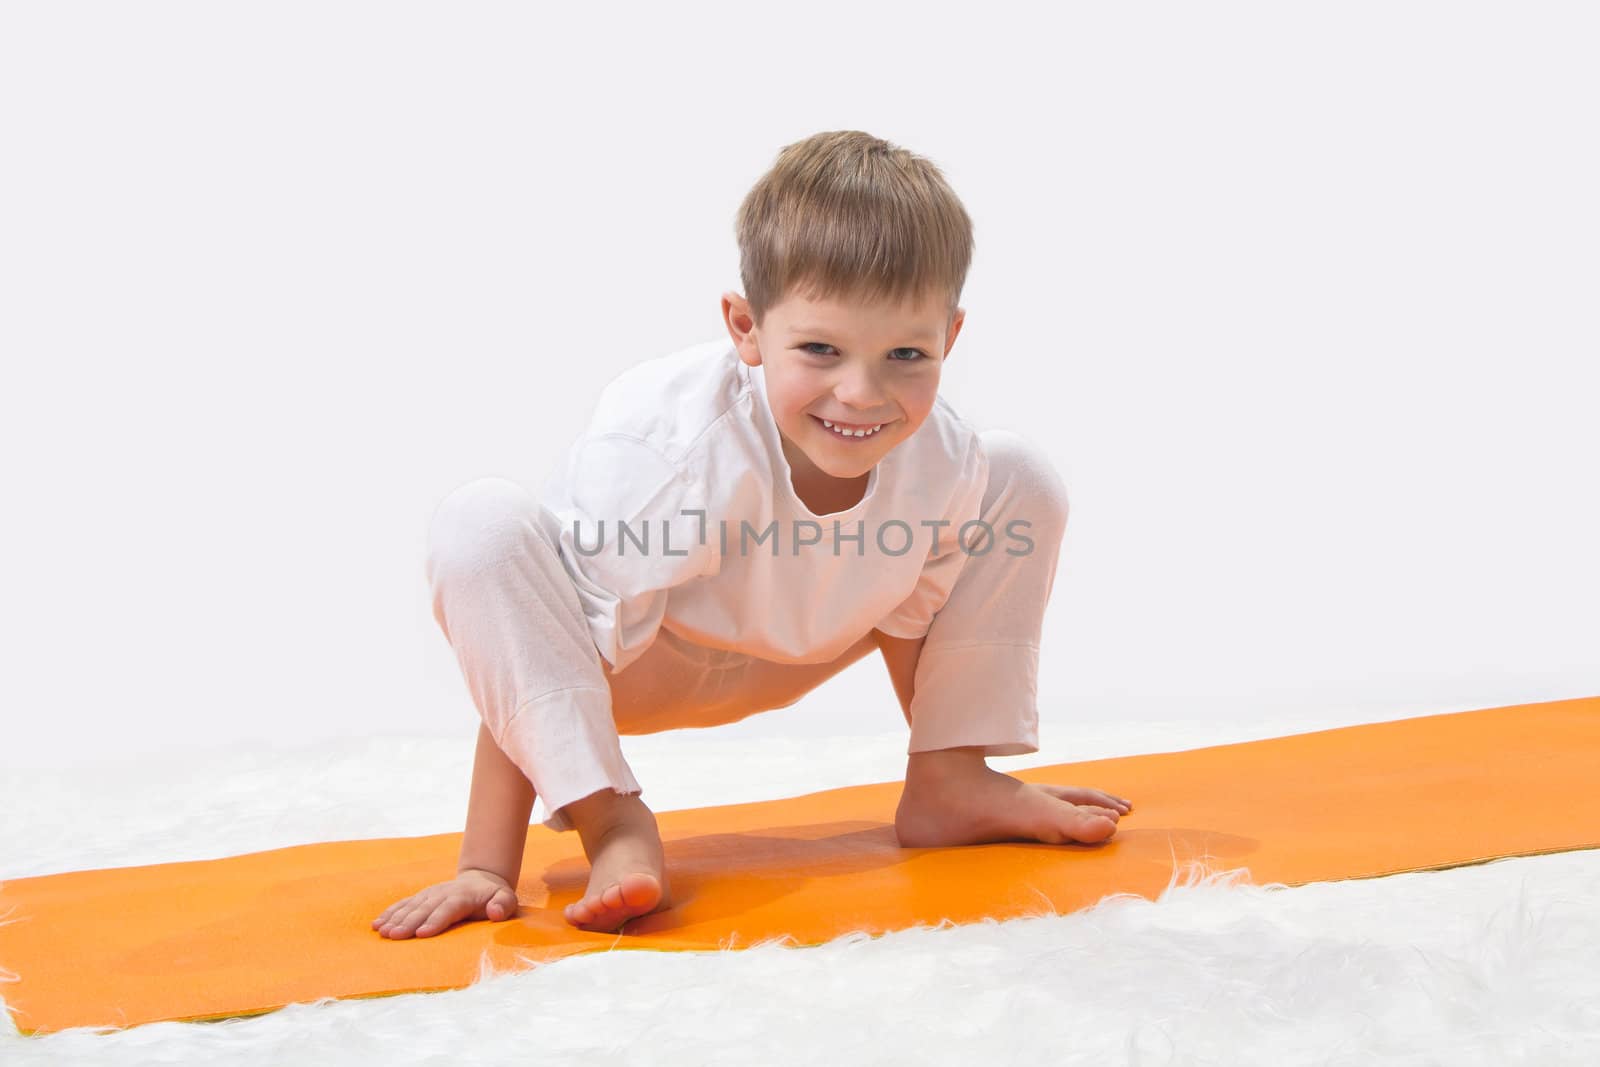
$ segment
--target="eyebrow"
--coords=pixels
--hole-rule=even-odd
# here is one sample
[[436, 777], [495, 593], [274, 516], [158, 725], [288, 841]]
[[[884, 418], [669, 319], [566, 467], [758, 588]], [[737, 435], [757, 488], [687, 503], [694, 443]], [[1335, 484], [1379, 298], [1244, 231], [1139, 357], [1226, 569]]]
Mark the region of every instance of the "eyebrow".
[[[830, 336], [834, 332], [826, 328], [806, 326], [792, 327], [792, 332], [798, 334]], [[909, 339], [932, 345], [937, 343], [938, 338], [935, 332], [921, 332], [914, 335]]]

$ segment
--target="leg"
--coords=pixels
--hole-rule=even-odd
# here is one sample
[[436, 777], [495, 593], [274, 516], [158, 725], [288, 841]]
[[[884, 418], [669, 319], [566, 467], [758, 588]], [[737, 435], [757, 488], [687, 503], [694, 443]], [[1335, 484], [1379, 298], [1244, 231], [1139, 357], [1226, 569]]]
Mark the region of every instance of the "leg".
[[[481, 751], [478, 766], [503, 774], [515, 765], [533, 788], [484, 788], [484, 795], [516, 799], [523, 819], [534, 794], [545, 800], [547, 828], [578, 831], [592, 868], [587, 895], [567, 909], [568, 920], [585, 928], [613, 929], [628, 917], [666, 906], [669, 898], [659, 833], [621, 752], [619, 736], [735, 721], [760, 710], [785, 706], [873, 649], [869, 635], [831, 663], [783, 665], [693, 645], [665, 630], [629, 668], [615, 674], [598, 654], [558, 551], [554, 519], [521, 485], [489, 477], [458, 488], [441, 503], [430, 524], [428, 567], [435, 617], [455, 651], [494, 751]], [[485, 823], [468, 830], [474, 857], [497, 852], [518, 864], [526, 825], [507, 827], [498, 800], [480, 799], [475, 769], [473, 814]]]
[[934, 617], [917, 662], [911, 710], [912, 723], [908, 755], [963, 746], [981, 748], [985, 757], [1038, 752], [1037, 678], [1043, 617], [1052, 591], [1068, 512], [1066, 489], [1047, 454], [1024, 437], [1003, 429], [981, 433], [991, 475], [981, 506], [981, 517], [994, 534], [972, 532], [967, 540], [972, 549], [945, 605]]
[[[669, 906], [670, 900], [659, 833], [621, 749], [612, 714], [609, 681], [549, 528], [554, 519], [521, 487], [504, 479], [480, 479], [456, 490], [439, 505], [430, 524], [428, 568], [435, 617], [455, 651], [493, 750], [481, 752], [474, 774], [474, 798], [465, 847], [498, 853], [504, 866], [525, 840], [527, 805], [535, 793], [544, 799], [551, 829], [577, 829], [592, 869], [586, 895], [566, 909], [567, 921], [584, 928], [613, 929], [628, 918]], [[479, 772], [507, 777], [513, 765], [529, 781], [531, 790], [479, 786]], [[490, 795], [516, 798], [519, 827], [506, 826], [507, 812], [490, 810]]]
[[[980, 436], [991, 464], [980, 516], [994, 534], [971, 532], [966, 541], [971, 551], [944, 607], [935, 615], [917, 661], [913, 687], [906, 787], [896, 821], [902, 844], [913, 847], [1023, 838], [1049, 841], [1102, 840], [1112, 834], [1124, 802], [1098, 791], [1031, 786], [987, 768], [983, 757], [1038, 752], [1037, 676], [1043, 617], [1053, 586], [1068, 513], [1066, 489], [1047, 454], [1027, 439], [1007, 430], [990, 430]], [[1089, 806], [1078, 809], [1074, 796]]]
[[439, 504], [430, 523], [427, 566], [435, 618], [455, 652], [473, 700], [495, 743], [527, 778], [549, 812], [544, 824], [559, 831], [573, 828], [560, 809], [605, 787], [623, 795], [642, 791], [623, 757], [612, 716], [609, 686], [580, 605], [550, 532], [548, 515], [524, 488], [505, 479], [483, 478], [456, 489]]

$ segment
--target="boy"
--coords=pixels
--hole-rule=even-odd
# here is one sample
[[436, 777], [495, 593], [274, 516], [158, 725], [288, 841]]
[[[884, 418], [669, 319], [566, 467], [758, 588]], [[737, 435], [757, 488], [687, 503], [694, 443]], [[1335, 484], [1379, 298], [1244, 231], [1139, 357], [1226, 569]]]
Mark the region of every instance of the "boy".
[[731, 341], [703, 344], [633, 366], [604, 388], [589, 427], [536, 499], [514, 482], [486, 477], [456, 489], [437, 507], [430, 525], [428, 568], [435, 617], [453, 647], [482, 720], [458, 875], [393, 904], [371, 924], [384, 937], [434, 936], [460, 920], [511, 918], [532, 801], [542, 796], [552, 830], [577, 829], [592, 871], [584, 897], [566, 908], [565, 919], [582, 930], [615, 931], [629, 919], [672, 904], [659, 831], [620, 749], [619, 735], [728, 722], [789, 705], [864, 655], [881, 652], [911, 731], [906, 779], [894, 826], [903, 847], [949, 846], [1007, 840], [1102, 842], [1132, 804], [1094, 788], [1031, 785], [986, 767], [985, 756], [1037, 752], [1037, 647], [1067, 514], [1066, 492], [1046, 455], [1016, 433], [976, 432], [936, 394], [941, 371], [965, 318], [958, 301], [972, 253], [971, 221], [932, 163], [859, 131], [829, 131], [788, 146], [740, 206], [738, 230], [745, 295], [724, 293], [721, 310]]

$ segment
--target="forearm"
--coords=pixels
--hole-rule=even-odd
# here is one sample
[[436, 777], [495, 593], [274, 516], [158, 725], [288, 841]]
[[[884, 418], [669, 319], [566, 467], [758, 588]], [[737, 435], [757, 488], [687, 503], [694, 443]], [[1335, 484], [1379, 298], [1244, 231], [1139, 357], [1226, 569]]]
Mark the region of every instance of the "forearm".
[[888, 669], [893, 687], [909, 726], [911, 722], [911, 712], [916, 668], [926, 636], [913, 639], [895, 638], [875, 629], [873, 634]]
[[495, 742], [486, 724], [480, 722], [467, 817], [458, 864], [458, 873], [470, 868], [498, 875], [514, 888], [518, 882], [535, 793], [528, 779]]

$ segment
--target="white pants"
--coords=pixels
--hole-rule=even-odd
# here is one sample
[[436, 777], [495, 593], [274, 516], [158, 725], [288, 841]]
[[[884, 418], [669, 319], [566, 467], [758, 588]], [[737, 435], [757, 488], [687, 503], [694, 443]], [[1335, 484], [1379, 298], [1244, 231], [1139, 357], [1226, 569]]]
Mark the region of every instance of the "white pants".
[[[560, 809], [606, 787], [622, 794], [643, 793], [621, 752], [619, 735], [718, 725], [791, 704], [877, 647], [870, 630], [833, 662], [784, 665], [745, 654], [696, 646], [663, 628], [643, 654], [620, 673], [613, 673], [593, 643], [575, 590], [559, 557], [557, 519], [521, 485], [502, 478], [482, 478], [457, 488], [440, 503], [430, 522], [427, 565], [434, 615], [455, 652], [475, 706], [497, 744], [527, 777], [548, 813], [543, 825], [558, 831], [574, 828]], [[908, 753], [980, 745], [988, 756], [1023, 754], [1038, 751], [1037, 675], [1043, 614], [1053, 585], [1068, 509], [1065, 487], [1046, 453], [1021, 435], [999, 429], [981, 432], [991, 471], [980, 516], [996, 534], [969, 556], [946, 604], [933, 618], [915, 673]], [[1002, 535], [1014, 519], [1028, 520], [1023, 533], [1035, 543], [1026, 555], [1008, 555]]]

